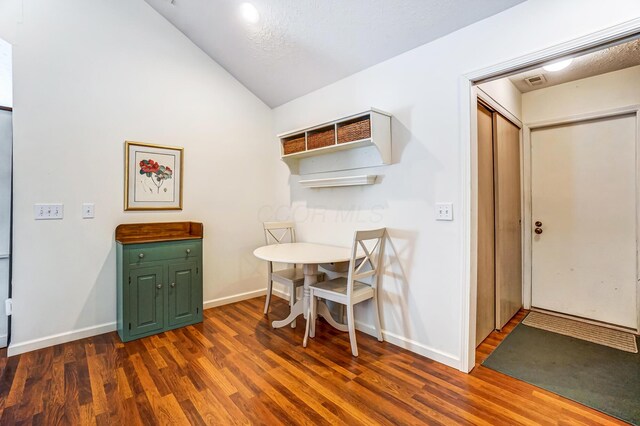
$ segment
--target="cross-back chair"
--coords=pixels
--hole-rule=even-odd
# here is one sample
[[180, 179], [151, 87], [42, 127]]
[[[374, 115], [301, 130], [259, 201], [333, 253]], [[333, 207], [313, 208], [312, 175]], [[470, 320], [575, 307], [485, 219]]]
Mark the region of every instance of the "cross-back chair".
[[[307, 317], [303, 346], [307, 346], [309, 335], [314, 335], [318, 298], [335, 302], [344, 305], [347, 312], [347, 330], [349, 334], [352, 354], [358, 356], [355, 328], [354, 305], [372, 299], [378, 341], [383, 341], [380, 320], [378, 302], [378, 288], [381, 281], [386, 231], [385, 227], [380, 229], [355, 232], [352, 251], [347, 278], [341, 277], [315, 284], [310, 286], [310, 313]], [[361, 281], [366, 279], [370, 282]]]
[[[290, 306], [294, 305], [296, 301], [297, 288], [304, 285], [304, 276], [303, 269], [293, 265], [289, 265], [284, 269], [274, 270], [273, 266], [273, 262], [268, 262], [268, 282], [267, 291], [264, 309], [264, 314], [267, 315], [271, 299], [273, 281], [288, 286], [290, 297]], [[292, 243], [296, 243], [295, 226], [294, 222], [286, 221], [279, 222], [264, 222], [263, 227], [265, 239], [265, 244], [269, 245], [273, 244]], [[322, 281], [325, 277], [325, 273], [318, 273], [318, 281]], [[295, 328], [297, 322], [293, 321], [290, 327]]]

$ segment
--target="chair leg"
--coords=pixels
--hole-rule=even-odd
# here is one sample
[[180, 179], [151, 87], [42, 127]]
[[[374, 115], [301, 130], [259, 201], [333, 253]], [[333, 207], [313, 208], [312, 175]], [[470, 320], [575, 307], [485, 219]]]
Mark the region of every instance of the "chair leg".
[[379, 307], [377, 295], [377, 289], [374, 293], [374, 296], [372, 300], [374, 307], [375, 324], [377, 333], [377, 337], [380, 342], [384, 341], [383, 340], [381, 325], [380, 318]]
[[310, 335], [313, 339], [315, 337], [316, 327], [317, 321], [316, 323], [317, 317], [317, 308], [318, 298], [314, 296], [310, 295], [310, 305], [309, 316], [312, 317], [312, 320], [310, 328]]
[[355, 328], [355, 322], [353, 305], [346, 305], [347, 311], [347, 323], [349, 334], [351, 347], [353, 356], [358, 356], [358, 352], [356, 339]]
[[[296, 302], [297, 296], [297, 289], [295, 285], [291, 285], [290, 292], [290, 307], [293, 307]], [[291, 328], [296, 328], [297, 322], [296, 324], [296, 320], [293, 320], [291, 324]]]
[[272, 282], [270, 275], [268, 278], [268, 284], [267, 288], [265, 304], [264, 309], [264, 315], [268, 314], [268, 310], [270, 303], [272, 292], [272, 286], [273, 280]]
[[315, 306], [314, 300], [315, 302], [315, 297], [313, 294], [313, 290], [311, 290], [309, 295], [310, 299], [310, 305], [309, 312], [307, 316], [305, 331], [305, 335], [303, 341], [303, 347], [307, 347], [309, 335], [310, 335], [311, 321], [315, 322], [314, 311]]

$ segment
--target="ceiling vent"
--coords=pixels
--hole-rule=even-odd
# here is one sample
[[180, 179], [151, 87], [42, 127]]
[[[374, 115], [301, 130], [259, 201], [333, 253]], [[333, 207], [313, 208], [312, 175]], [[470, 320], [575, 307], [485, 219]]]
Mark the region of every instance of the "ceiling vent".
[[535, 75], [524, 78], [524, 80], [529, 86], [533, 87], [543, 85], [547, 81], [544, 75], [542, 74], [538, 74], [540, 75]]

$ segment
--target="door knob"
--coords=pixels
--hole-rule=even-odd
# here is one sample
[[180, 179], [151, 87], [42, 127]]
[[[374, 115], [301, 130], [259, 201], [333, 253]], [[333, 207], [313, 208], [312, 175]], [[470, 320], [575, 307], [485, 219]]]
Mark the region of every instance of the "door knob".
[[542, 222], [540, 221], [536, 221], [535, 224], [536, 227], [540, 227], [542, 226]]
[[539, 235], [540, 234], [544, 233], [542, 232], [544, 231], [540, 228], [535, 228], [535, 231], [534, 232]]
[[161, 289], [162, 288], [162, 284], [157, 284], [156, 287], [157, 289]]
[[170, 286], [170, 287], [175, 288], [176, 284], [175, 283], [171, 283]]

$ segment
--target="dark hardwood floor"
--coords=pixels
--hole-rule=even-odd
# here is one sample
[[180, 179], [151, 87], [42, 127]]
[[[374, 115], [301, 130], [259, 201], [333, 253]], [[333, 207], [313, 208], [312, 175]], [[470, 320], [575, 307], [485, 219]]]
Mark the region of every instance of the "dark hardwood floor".
[[[285, 302], [275, 297], [270, 318], [262, 316], [263, 297], [205, 311], [204, 323], [123, 344], [115, 332], [0, 360], [0, 423], [5, 425], [22, 424], [115, 424], [119, 425], [150, 424], [251, 424], [286, 425], [361, 424], [365, 425], [450, 424], [514, 425], [521, 424], [622, 424], [612, 418], [543, 390], [479, 366], [469, 375], [362, 334], [358, 334], [360, 358], [350, 356], [348, 336], [319, 321], [317, 335], [305, 350], [301, 344], [304, 331], [303, 320], [295, 328], [271, 329], [269, 320], [285, 317], [288, 307]], [[502, 333], [493, 333], [479, 349], [478, 361], [482, 360], [525, 315], [521, 312]]]

